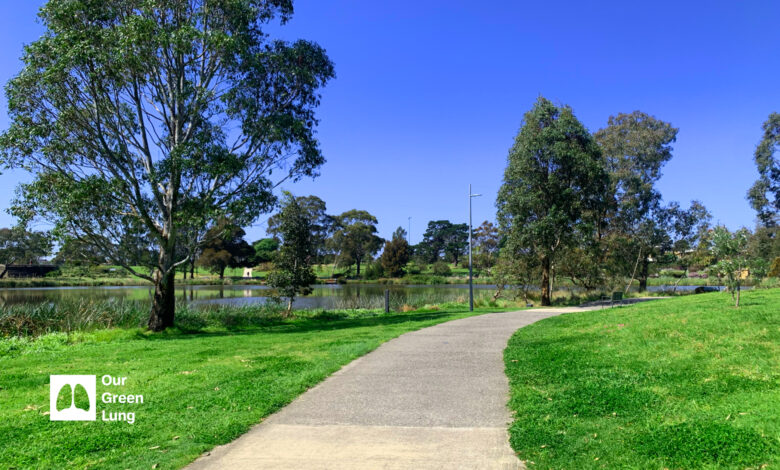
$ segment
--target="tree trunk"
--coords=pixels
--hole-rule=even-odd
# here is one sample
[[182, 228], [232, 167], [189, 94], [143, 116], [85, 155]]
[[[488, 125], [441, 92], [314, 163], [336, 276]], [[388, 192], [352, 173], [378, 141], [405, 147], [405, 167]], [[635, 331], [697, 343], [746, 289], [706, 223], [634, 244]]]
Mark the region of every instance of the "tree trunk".
[[220, 269], [219, 278], [220, 280], [224, 279], [225, 266]]
[[165, 274], [158, 268], [154, 273], [155, 287], [151, 312], [148, 324], [148, 328], [153, 331], [161, 331], [174, 325], [175, 306], [175, 271]]
[[640, 247], [633, 271], [632, 272], [631, 278], [627, 284], [626, 289], [625, 287], [624, 295], [627, 295], [632, 285], [635, 278], [638, 265], [639, 264], [642, 253], [642, 248]]
[[647, 292], [647, 287], [649, 268], [649, 262], [646, 256], [642, 261], [642, 265], [639, 278], [639, 292]]
[[542, 272], [541, 295], [541, 306], [551, 306], [550, 278], [550, 269], [551, 263], [549, 257], [546, 256], [542, 258]]
[[356, 258], [356, 261], [357, 267], [356, 275], [359, 279], [360, 275], [360, 268], [361, 262], [360, 258]]
[[195, 264], [194, 260], [190, 262], [190, 270], [189, 268], [190, 274], [190, 278], [191, 280], [194, 279], [194, 274]]
[[735, 307], [737, 307], [738, 309], [740, 302], [740, 293], [741, 289], [739, 283], [736, 288], [736, 302]]

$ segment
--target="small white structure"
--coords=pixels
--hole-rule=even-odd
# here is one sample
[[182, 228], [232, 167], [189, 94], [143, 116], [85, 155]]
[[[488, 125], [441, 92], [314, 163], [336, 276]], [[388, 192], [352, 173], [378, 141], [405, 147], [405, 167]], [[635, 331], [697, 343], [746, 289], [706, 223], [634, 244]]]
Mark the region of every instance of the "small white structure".
[[246, 278], [252, 278], [253, 276], [253, 268], [244, 268], [243, 273], [243, 277]]

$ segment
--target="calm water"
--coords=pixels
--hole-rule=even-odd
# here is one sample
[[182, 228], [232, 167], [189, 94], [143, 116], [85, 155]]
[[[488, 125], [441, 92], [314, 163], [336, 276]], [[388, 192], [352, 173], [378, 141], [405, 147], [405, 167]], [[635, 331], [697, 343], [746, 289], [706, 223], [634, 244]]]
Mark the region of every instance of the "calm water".
[[[435, 303], [450, 301], [466, 302], [468, 298], [468, 285], [405, 286], [372, 284], [351, 285], [316, 285], [311, 295], [295, 299], [295, 308], [379, 308], [383, 306], [385, 288], [390, 290], [391, 301], [392, 305]], [[152, 290], [145, 286], [106, 286], [98, 287], [9, 288], [0, 290], [0, 306], [66, 301], [119, 299], [146, 302], [150, 301]], [[177, 291], [177, 301], [197, 305], [220, 304], [242, 305], [264, 303], [272, 292], [267, 286], [247, 285], [217, 286], [205, 285], [203, 286], [178, 286]], [[475, 285], [475, 298], [492, 296], [495, 291], [495, 286], [487, 285]], [[670, 290], [672, 286], [649, 286], [650, 291]], [[697, 286], [678, 286], [679, 291], [693, 290]]]

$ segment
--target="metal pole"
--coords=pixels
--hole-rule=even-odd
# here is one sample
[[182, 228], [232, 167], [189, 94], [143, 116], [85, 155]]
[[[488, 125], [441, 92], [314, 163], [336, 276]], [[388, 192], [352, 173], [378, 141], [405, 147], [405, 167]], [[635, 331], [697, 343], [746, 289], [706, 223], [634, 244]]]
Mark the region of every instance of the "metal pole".
[[478, 194], [473, 194], [471, 184], [469, 184], [469, 252], [469, 307], [470, 311], [473, 311], [473, 279], [472, 256], [472, 198], [477, 197], [482, 195]]
[[389, 313], [390, 308], [389, 307], [389, 289], [385, 289], [384, 294], [384, 309], [385, 313]]
[[472, 193], [472, 188], [470, 183], [469, 186], [469, 238], [468, 236], [469, 244], [469, 310], [473, 312], [473, 282], [472, 259]]

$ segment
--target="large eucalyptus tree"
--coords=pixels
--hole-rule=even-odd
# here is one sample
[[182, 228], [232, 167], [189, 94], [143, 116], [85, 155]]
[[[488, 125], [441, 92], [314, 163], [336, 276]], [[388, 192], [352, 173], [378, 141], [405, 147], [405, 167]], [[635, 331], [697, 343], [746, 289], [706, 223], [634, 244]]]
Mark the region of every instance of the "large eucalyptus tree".
[[612, 246], [612, 251], [622, 252], [622, 248], [628, 248], [626, 256], [617, 256], [623, 260], [617, 263], [623, 275], [630, 275], [632, 280], [638, 274], [640, 291], [646, 290], [650, 261], [668, 239], [667, 228], [669, 213], [662, 203], [662, 197], [655, 185], [662, 175], [661, 169], [672, 157], [672, 145], [675, 141], [678, 130], [668, 123], [640, 111], [609, 116], [608, 126], [593, 134], [602, 150], [610, 177], [610, 198], [614, 198], [604, 215], [604, 231]]
[[503, 249], [505, 258], [520, 259], [530, 255], [537, 258], [534, 262], [541, 267], [541, 305], [550, 305], [552, 294], [550, 287], [553, 267], [565, 248], [575, 246], [579, 241], [578, 233], [590, 233], [593, 225], [590, 214], [599, 211], [607, 196], [608, 176], [605, 170], [600, 149], [589, 132], [575, 117], [571, 108], [567, 106], [559, 107], [541, 96], [531, 110], [525, 114], [523, 124], [510, 150], [503, 182], [497, 197], [498, 219], [502, 232], [507, 238]]
[[747, 196], [752, 207], [757, 211], [759, 220], [763, 226], [775, 230], [780, 223], [780, 158], [775, 155], [780, 146], [780, 113], [772, 113], [762, 127], [764, 132], [762, 139], [756, 148], [754, 158], [759, 174], [759, 178], [750, 189]]
[[[272, 189], [283, 180], [315, 175], [324, 161], [314, 136], [320, 88], [335, 75], [332, 64], [319, 45], [301, 40], [291, 43], [271, 39], [264, 29], [271, 23], [285, 23], [293, 13], [292, 0], [49, 0], [39, 13], [45, 34], [23, 50], [24, 69], [6, 86], [11, 126], [0, 138], [0, 158], [6, 167], [23, 168], [35, 174], [34, 182], [22, 185], [12, 210], [24, 221], [37, 217], [50, 221], [57, 235], [77, 238], [135, 275], [153, 282], [155, 290], [148, 328], [158, 331], [174, 324], [174, 277], [176, 268], [185, 262], [217, 219], [226, 218], [241, 226], [252, 221], [275, 205]], [[128, 231], [149, 237], [158, 254], [139, 271], [121, 243]], [[187, 249], [178, 248], [185, 233]]]

